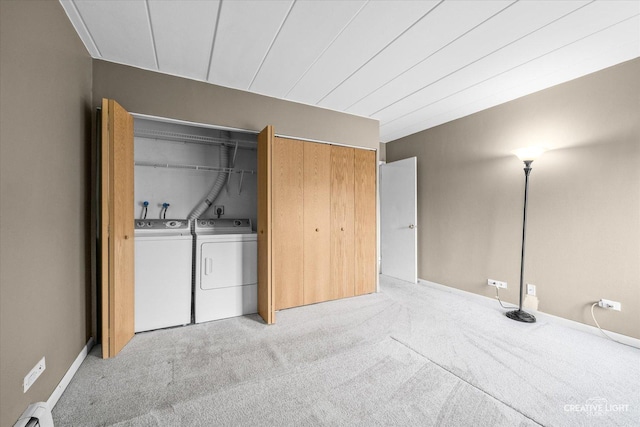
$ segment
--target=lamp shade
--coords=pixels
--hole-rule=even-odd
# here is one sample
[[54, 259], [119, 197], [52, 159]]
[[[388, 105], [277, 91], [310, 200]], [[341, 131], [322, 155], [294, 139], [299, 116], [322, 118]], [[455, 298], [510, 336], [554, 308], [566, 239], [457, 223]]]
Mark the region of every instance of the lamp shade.
[[540, 157], [547, 149], [544, 147], [533, 146], [531, 147], [520, 148], [512, 151], [512, 153], [518, 157], [522, 161], [532, 161]]

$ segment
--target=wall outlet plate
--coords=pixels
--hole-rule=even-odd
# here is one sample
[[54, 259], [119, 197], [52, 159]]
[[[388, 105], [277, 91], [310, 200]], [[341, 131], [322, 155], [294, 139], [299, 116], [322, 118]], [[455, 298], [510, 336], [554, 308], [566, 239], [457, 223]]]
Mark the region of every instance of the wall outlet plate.
[[536, 296], [536, 286], [532, 284], [527, 284], [527, 295]]
[[598, 303], [599, 307], [601, 307], [607, 309], [611, 309], [617, 311], [621, 311], [621, 303], [619, 302], [605, 299], [601, 299]]
[[488, 279], [487, 281], [487, 285], [492, 286], [494, 286], [500, 288], [507, 288], [507, 282], [504, 282], [491, 279]]
[[44, 371], [46, 369], [45, 358], [44, 356], [31, 370], [24, 378], [23, 387], [23, 393], [26, 393], [27, 391]]

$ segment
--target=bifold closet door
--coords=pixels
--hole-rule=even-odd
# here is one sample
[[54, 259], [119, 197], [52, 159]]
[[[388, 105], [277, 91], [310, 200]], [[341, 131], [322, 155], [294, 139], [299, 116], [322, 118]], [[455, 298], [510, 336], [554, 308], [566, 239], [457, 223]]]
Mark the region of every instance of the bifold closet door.
[[331, 219], [330, 213], [331, 199], [331, 186], [330, 182], [331, 170], [331, 146], [327, 144], [304, 142], [304, 299], [304, 304], [310, 304], [325, 301], [331, 299], [330, 248], [331, 241], [330, 237]]
[[257, 150], [257, 223], [258, 263], [258, 313], [268, 325], [275, 322], [275, 317], [273, 301], [272, 262], [272, 227], [271, 222], [272, 200], [272, 189], [271, 163], [274, 138], [274, 130], [272, 126], [268, 126], [258, 135]]
[[272, 127], [268, 127], [258, 136], [258, 311], [266, 323], [274, 323], [276, 310], [375, 292], [376, 282], [376, 155], [375, 151], [275, 137]]
[[331, 217], [330, 260], [331, 264], [330, 299], [335, 299], [353, 296], [354, 292], [354, 188], [354, 149], [331, 145]]
[[272, 278], [275, 310], [299, 306], [304, 304], [303, 294], [304, 278], [303, 274], [304, 262], [304, 237], [303, 209], [304, 161], [303, 142], [295, 140], [275, 137], [273, 142], [271, 163], [272, 188], [272, 210], [271, 215], [272, 235]]
[[114, 100], [103, 99], [101, 115], [100, 180], [100, 258], [99, 262], [101, 295], [101, 341], [103, 358], [115, 357], [134, 335], [134, 284], [135, 280], [134, 267], [134, 222], [132, 216], [134, 208], [134, 174], [133, 117]]
[[377, 224], [376, 205], [376, 152], [358, 149], [354, 151], [355, 204], [354, 208], [355, 226], [355, 294], [359, 295], [376, 292], [377, 260], [377, 253], [376, 248], [377, 244], [376, 233]]

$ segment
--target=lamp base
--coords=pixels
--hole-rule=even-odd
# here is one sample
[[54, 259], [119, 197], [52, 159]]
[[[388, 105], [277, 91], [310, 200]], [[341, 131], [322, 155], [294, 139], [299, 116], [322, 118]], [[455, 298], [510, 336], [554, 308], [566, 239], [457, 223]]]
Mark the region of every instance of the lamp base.
[[505, 315], [511, 319], [522, 322], [531, 323], [535, 323], [536, 319], [534, 315], [528, 313], [522, 310], [515, 310], [505, 313], [507, 314]]

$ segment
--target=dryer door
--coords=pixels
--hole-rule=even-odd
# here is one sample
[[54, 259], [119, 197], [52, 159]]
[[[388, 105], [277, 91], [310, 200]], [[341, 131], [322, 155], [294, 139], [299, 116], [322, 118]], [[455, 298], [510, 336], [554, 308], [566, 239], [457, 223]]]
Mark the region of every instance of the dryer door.
[[239, 286], [252, 285], [257, 283], [257, 241], [240, 241], [206, 242], [201, 245], [200, 273], [200, 288], [204, 290], [215, 289]]

